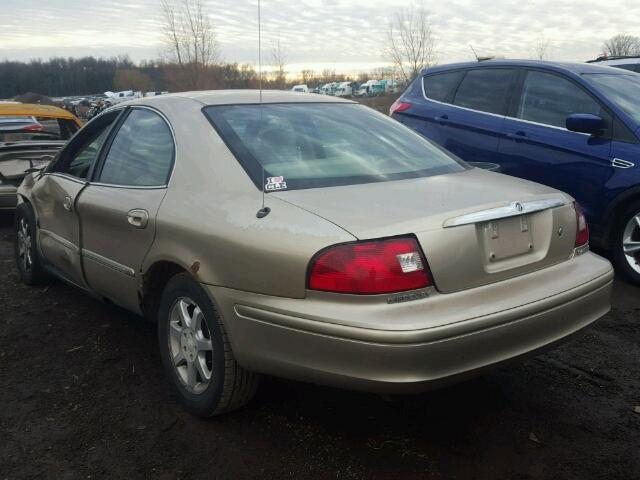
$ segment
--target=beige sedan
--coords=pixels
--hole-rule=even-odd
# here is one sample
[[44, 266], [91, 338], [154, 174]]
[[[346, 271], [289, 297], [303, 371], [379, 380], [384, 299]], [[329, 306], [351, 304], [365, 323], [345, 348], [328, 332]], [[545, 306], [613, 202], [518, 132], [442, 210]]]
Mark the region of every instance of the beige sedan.
[[16, 223], [16, 259], [23, 280], [31, 285], [53, 275], [93, 295], [147, 317], [158, 324], [160, 350], [166, 372], [187, 409], [203, 417], [227, 412], [246, 403], [256, 391], [260, 373], [355, 389], [389, 393], [417, 391], [452, 382], [514, 358], [550, 347], [594, 322], [609, 310], [613, 273], [609, 262], [589, 252], [587, 227], [582, 212], [568, 195], [544, 186], [471, 167], [395, 121], [358, 104], [329, 97], [265, 91], [262, 104], [256, 91], [221, 91], [169, 95], [120, 104], [87, 124], [43, 172], [30, 174], [20, 187]]

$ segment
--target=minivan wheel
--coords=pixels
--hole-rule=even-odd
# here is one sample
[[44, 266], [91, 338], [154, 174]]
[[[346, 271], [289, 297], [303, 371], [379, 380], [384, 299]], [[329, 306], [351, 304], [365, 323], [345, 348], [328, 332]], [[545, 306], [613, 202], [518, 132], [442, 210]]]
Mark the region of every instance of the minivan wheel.
[[16, 263], [22, 282], [28, 285], [34, 285], [43, 283], [49, 278], [44, 270], [36, 246], [36, 226], [35, 215], [31, 206], [29, 203], [24, 202], [17, 206], [15, 214], [15, 227], [16, 231], [15, 244], [15, 255]]
[[165, 372], [171, 380], [181, 402], [193, 414], [204, 417], [208, 417], [232, 411], [245, 405], [255, 394], [259, 381], [259, 375], [244, 369], [237, 364], [220, 315], [210, 298], [198, 282], [194, 281], [187, 273], [174, 276], [168, 283], [163, 292], [158, 315], [158, 331], [160, 351]]
[[640, 201], [636, 201], [623, 211], [618, 220], [614, 233], [612, 254], [615, 267], [618, 271], [626, 276], [628, 280], [636, 284], [640, 285]]

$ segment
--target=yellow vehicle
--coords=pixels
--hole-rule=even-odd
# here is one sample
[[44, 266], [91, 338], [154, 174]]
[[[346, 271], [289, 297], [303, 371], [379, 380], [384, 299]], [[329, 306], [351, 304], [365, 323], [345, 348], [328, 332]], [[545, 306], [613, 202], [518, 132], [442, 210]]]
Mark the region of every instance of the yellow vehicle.
[[27, 172], [44, 167], [51, 161], [57, 152], [82, 126], [81, 121], [71, 113], [64, 109], [49, 105], [25, 104], [8, 102], [0, 104], [0, 210], [13, 210], [16, 205], [16, 191]]

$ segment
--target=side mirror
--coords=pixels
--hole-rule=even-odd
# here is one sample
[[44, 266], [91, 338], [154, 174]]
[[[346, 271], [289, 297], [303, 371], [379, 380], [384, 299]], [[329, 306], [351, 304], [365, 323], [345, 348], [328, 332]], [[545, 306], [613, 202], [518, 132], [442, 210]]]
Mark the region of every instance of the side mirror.
[[570, 131], [589, 134], [592, 135], [599, 135], [606, 128], [604, 120], [599, 116], [591, 114], [572, 114], [566, 118], [566, 128]]

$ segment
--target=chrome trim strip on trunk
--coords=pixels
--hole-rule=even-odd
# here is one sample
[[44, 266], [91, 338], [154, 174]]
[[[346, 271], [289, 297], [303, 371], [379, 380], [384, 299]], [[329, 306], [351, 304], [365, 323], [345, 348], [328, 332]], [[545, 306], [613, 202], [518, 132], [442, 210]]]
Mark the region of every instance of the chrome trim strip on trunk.
[[553, 199], [536, 200], [524, 202], [513, 202], [506, 206], [489, 209], [471, 213], [445, 220], [443, 224], [443, 228], [448, 228], [457, 226], [484, 222], [516, 216], [540, 211], [565, 205], [566, 201], [561, 198], [551, 198]]
[[104, 266], [112, 269], [120, 273], [133, 277], [135, 276], [135, 270], [127, 266], [121, 264], [98, 254], [89, 250], [82, 249], [82, 255], [86, 258], [94, 261]]

